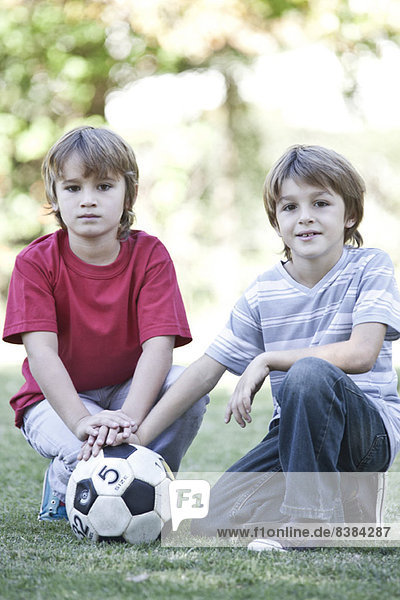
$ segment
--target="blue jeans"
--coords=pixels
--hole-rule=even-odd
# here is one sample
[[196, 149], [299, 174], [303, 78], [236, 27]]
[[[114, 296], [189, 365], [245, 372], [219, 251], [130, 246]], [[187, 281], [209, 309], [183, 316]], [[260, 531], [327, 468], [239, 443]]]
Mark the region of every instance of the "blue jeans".
[[343, 521], [343, 494], [341, 473], [386, 471], [390, 462], [390, 450], [387, 432], [377, 409], [349, 377], [338, 368], [323, 360], [315, 358], [306, 358], [296, 362], [288, 372], [283, 381], [277, 398], [281, 412], [280, 419], [273, 422], [267, 435], [260, 443], [232, 466], [217, 482], [212, 489], [209, 516], [192, 524], [193, 533], [215, 533], [215, 527], [233, 526], [239, 523], [298, 521], [304, 519]]

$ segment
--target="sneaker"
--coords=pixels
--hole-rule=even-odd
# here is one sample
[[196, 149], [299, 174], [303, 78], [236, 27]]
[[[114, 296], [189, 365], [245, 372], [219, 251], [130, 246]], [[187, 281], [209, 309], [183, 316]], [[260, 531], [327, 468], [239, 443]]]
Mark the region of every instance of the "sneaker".
[[40, 512], [38, 516], [38, 520], [45, 521], [68, 520], [65, 504], [55, 495], [49, 484], [48, 478], [49, 470], [51, 465], [50, 464], [46, 471], [44, 479], [42, 497]]
[[263, 552], [268, 551], [290, 552], [291, 551], [313, 551], [319, 548], [320, 546], [316, 546], [311, 544], [305, 545], [304, 540], [283, 540], [280, 542], [271, 538], [258, 538], [249, 543], [247, 547], [249, 551]]
[[272, 551], [287, 552], [287, 548], [283, 547], [278, 541], [272, 539], [264, 538], [260, 538], [254, 540], [248, 544], [248, 550], [257, 552]]

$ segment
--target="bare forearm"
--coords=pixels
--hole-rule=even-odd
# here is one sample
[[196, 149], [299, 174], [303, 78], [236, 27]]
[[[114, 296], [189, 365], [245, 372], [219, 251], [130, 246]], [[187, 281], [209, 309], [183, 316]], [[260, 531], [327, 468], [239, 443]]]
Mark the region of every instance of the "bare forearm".
[[72, 382], [70, 377], [58, 355], [53, 352], [49, 349], [43, 348], [39, 354], [34, 354], [29, 357], [29, 364], [32, 374], [42, 391], [44, 396], [63, 421], [72, 432], [76, 434], [76, 426], [81, 419], [90, 414], [82, 402]]
[[382, 345], [386, 331], [386, 326], [379, 323], [365, 323], [355, 327], [349, 340], [323, 345], [272, 352], [267, 352], [260, 356], [260, 360], [264, 360], [270, 371], [276, 370], [283, 371], [287, 371], [294, 363], [303, 358], [310, 357], [315, 357], [323, 359], [331, 363], [349, 374], [355, 374], [369, 371], [375, 363]]
[[137, 433], [141, 444], [147, 445], [202, 397], [213, 389], [225, 371], [225, 367], [207, 356], [208, 355], [204, 355], [187, 368], [175, 383], [160, 400], [149, 413], [139, 428]]
[[262, 355], [271, 372], [272, 371], [288, 371], [293, 364], [302, 358], [313, 357], [323, 359], [338, 367], [348, 373], [359, 373], [364, 371], [364, 365], [354, 357], [348, 355], [348, 342], [343, 342], [322, 346], [318, 346], [289, 350], [271, 352], [267, 352]]
[[163, 384], [172, 364], [172, 349], [164, 351], [154, 351], [150, 348], [146, 348], [142, 354], [136, 367], [131, 386], [123, 407], [124, 412], [131, 416], [137, 425], [140, 425], [154, 404], [159, 394]]

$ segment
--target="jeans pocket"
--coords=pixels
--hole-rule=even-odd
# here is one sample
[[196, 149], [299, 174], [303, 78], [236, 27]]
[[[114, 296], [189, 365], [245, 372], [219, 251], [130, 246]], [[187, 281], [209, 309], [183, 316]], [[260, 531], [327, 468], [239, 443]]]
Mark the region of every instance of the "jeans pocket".
[[375, 437], [370, 447], [357, 466], [357, 471], [386, 471], [389, 466], [390, 460], [390, 449], [387, 434], [377, 434]]

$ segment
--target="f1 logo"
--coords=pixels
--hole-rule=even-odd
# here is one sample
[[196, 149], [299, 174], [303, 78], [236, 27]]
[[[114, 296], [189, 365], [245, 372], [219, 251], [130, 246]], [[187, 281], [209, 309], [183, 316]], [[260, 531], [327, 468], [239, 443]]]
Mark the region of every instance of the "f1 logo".
[[210, 494], [210, 485], [208, 481], [204, 480], [173, 480], [169, 486], [169, 495], [172, 523], [172, 530], [176, 531], [182, 520], [189, 519], [194, 519], [204, 518], [208, 514]]

